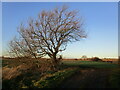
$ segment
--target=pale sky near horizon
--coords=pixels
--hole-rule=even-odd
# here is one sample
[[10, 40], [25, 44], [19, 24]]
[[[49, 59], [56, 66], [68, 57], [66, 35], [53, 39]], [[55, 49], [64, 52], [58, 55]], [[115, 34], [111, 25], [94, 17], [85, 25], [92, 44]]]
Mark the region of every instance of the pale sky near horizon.
[[85, 30], [86, 30], [88, 34], [88, 38], [85, 39], [80, 41], [81, 42], [76, 42], [68, 44], [67, 49], [63, 52], [59, 54], [62, 54], [64, 57], [69, 58], [79, 58], [83, 55], [86, 55], [87, 57], [91, 57], [95, 56], [100, 57], [105, 57], [105, 58], [109, 57], [113, 58], [118, 57], [118, 3], [116, 2], [82, 2], [70, 3], [64, 2], [60, 3], [56, 2], [57, 3], [49, 2], [45, 2], [47, 3], [41, 2], [35, 3], [31, 2], [11, 3], [7, 2], [9, 3], [2, 3], [2, 27], [2, 34], [3, 42], [2, 40], [3, 50], [3, 51], [4, 56], [7, 49], [8, 42], [16, 35], [18, 35], [17, 32], [17, 28], [20, 24], [21, 22], [25, 22], [27, 21], [29, 17], [36, 17], [40, 11], [45, 10], [50, 10], [57, 6], [61, 6], [65, 4], [65, 5], [69, 6], [69, 9], [72, 10], [79, 10], [80, 12], [79, 14], [83, 16], [85, 21]]

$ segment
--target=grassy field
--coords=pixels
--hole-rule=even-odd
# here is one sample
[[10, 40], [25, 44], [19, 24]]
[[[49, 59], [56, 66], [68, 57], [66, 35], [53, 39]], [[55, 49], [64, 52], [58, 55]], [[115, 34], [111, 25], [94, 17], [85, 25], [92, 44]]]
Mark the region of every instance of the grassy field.
[[[41, 71], [41, 68], [43, 68], [46, 61], [44, 59], [43, 61], [39, 60], [3, 60], [2, 65], [3, 63], [3, 89], [15, 89], [17, 90], [21, 88], [55, 88], [60, 86], [60, 89], [64, 83], [65, 82], [70, 84], [66, 84], [66, 85], [71, 86], [73, 85], [80, 88], [83, 87], [83, 88], [88, 86], [87, 85], [91, 87], [88, 82], [89, 82], [88, 79], [93, 80], [93, 83], [96, 84], [95, 82], [101, 80], [104, 82], [105, 79], [103, 79], [104, 75], [107, 75], [107, 82], [109, 87], [109, 84], [111, 88], [115, 87], [116, 88], [120, 88], [118, 84], [120, 81], [119, 65], [117, 64], [110, 63], [104, 62], [86, 61], [69, 61], [63, 60], [61, 66], [60, 65], [60, 70], [56, 71], [52, 71], [49, 69], [45, 69]], [[77, 80], [80, 84], [81, 82], [81, 85], [76, 86], [77, 84]], [[68, 81], [66, 81], [71, 79], [72, 84]], [[85, 70], [88, 72], [82, 73]], [[72, 82], [73, 81], [76, 81], [76, 84]], [[82, 80], [83, 76], [85, 78], [87, 78]], [[96, 78], [96, 81], [94, 82], [94, 78]], [[76, 78], [76, 77], [80, 77], [77, 79]], [[97, 87], [97, 85], [92, 85], [95, 86]], [[35, 66], [36, 64], [37, 66], [37, 67]], [[90, 77], [91, 75], [92, 77], [92, 78]], [[102, 84], [98, 85], [101, 86], [101, 85]], [[106, 87], [105, 84], [104, 87]], [[108, 73], [109, 71], [109, 75]], [[97, 78], [96, 76], [97, 74]]]
[[88, 61], [63, 61], [64, 65], [71, 66], [76, 66], [88, 68], [118, 68], [120, 66], [118, 64], [114, 64], [106, 62], [102, 62]]
[[112, 88], [119, 88], [120, 90], [120, 68], [112, 70], [112, 72], [109, 78], [109, 81]]
[[[100, 72], [105, 72], [103, 74], [108, 72], [106, 71], [110, 71], [110, 72], [107, 78], [108, 82], [107, 80], [108, 85], [107, 88], [119, 88], [120, 90], [120, 84], [119, 86], [120, 82], [120, 66], [117, 64], [110, 63], [106, 62], [102, 62], [88, 61], [63, 61], [64, 65], [68, 66], [69, 67], [79, 67], [81, 70], [87, 68], [91, 68], [89, 69], [93, 68], [91, 69], [96, 69], [96, 73], [97, 71]], [[85, 88], [86, 86], [89, 87], [87, 85], [83, 85]], [[94, 76], [94, 80], [95, 78], [97, 76]], [[94, 86], [98, 86], [96, 85], [94, 84]], [[75, 75], [78, 77], [80, 76]], [[83, 75], [82, 77], [84, 77]], [[91, 79], [90, 81], [92, 81]], [[70, 83], [69, 81], [68, 83]], [[72, 84], [74, 84], [73, 82]]]

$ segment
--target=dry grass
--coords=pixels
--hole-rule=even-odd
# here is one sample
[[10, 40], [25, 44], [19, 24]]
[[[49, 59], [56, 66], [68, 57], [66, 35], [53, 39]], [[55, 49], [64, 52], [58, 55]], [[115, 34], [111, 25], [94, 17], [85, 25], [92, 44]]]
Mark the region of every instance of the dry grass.
[[[47, 62], [49, 61], [43, 61], [45, 60], [41, 61], [36, 60], [36, 61], [25, 59], [27, 60], [22, 60], [18, 62], [17, 60], [17, 64], [14, 60], [10, 61], [10, 65], [9, 62], [7, 64], [9, 65], [4, 66], [2, 71], [3, 77], [2, 76], [3, 80], [9, 80], [17, 77], [18, 76], [19, 76], [24, 73], [30, 72], [33, 73], [38, 72], [42, 74], [48, 71], [51, 71], [51, 66], [50, 68], [51, 64], [49, 63]], [[16, 67], [15, 65], [13, 67], [13, 63], [14, 64], [16, 63]]]
[[2, 76], [3, 80], [8, 80], [16, 77], [20, 75], [28, 69], [29, 67], [25, 65], [19, 65], [19, 66], [11, 68], [5, 67], [3, 67], [3, 72], [2, 70], [3, 78]]

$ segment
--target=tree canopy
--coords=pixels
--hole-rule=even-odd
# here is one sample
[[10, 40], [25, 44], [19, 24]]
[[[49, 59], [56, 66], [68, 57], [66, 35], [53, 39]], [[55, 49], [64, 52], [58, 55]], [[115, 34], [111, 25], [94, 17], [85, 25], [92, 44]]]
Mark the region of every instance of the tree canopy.
[[70, 10], [65, 6], [60, 7], [62, 8], [55, 8], [49, 11], [46, 11], [44, 10], [39, 13], [37, 18], [35, 19], [30, 18], [27, 24], [28, 25], [25, 25], [21, 24], [18, 29], [18, 32], [20, 36], [19, 38], [11, 40], [10, 44], [11, 50], [10, 48], [11, 53], [14, 53], [16, 57], [17, 56], [21, 57], [22, 56], [29, 56], [37, 58], [37, 56], [42, 57], [46, 55], [47, 55], [51, 58], [54, 63], [56, 63], [58, 62], [57, 58], [57, 54], [60, 52], [65, 50], [68, 43], [71, 42], [78, 41], [87, 36], [85, 31], [83, 28], [83, 22], [82, 18], [78, 13], [76, 10]]

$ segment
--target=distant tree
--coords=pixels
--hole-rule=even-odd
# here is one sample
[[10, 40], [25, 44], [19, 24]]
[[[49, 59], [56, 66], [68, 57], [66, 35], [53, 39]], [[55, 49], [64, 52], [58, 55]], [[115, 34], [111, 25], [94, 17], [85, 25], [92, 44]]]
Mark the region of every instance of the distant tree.
[[27, 49], [29, 51], [24, 51], [35, 57], [36, 53], [35, 55], [36, 52], [40, 54], [39, 55], [43, 56], [48, 55], [51, 59], [52, 62], [55, 68], [59, 63], [59, 59], [57, 59], [57, 54], [60, 52], [65, 50], [67, 45], [69, 42], [73, 42], [81, 40], [82, 38], [86, 38], [86, 34], [84, 29], [83, 28], [83, 24], [82, 17], [77, 14], [78, 12], [74, 11], [76, 10], [71, 11], [70, 12], [66, 6], [61, 7], [63, 8], [56, 8], [50, 11], [43, 11], [39, 14], [37, 19], [31, 19], [28, 21], [28, 25], [25, 27], [22, 23], [18, 29], [18, 31], [22, 39], [23, 40], [19, 42], [19, 44], [23, 41], [25, 42], [25, 48], [20, 48], [20, 53], [18, 53], [18, 52], [14, 46], [12, 46], [15, 50], [15, 54], [19, 54], [22, 53], [21, 50], [23, 51]]
[[80, 58], [85, 59], [88, 57], [85, 55], [84, 55]]
[[93, 57], [92, 59], [91, 57], [91, 61], [101, 61], [103, 60], [97, 57]]

